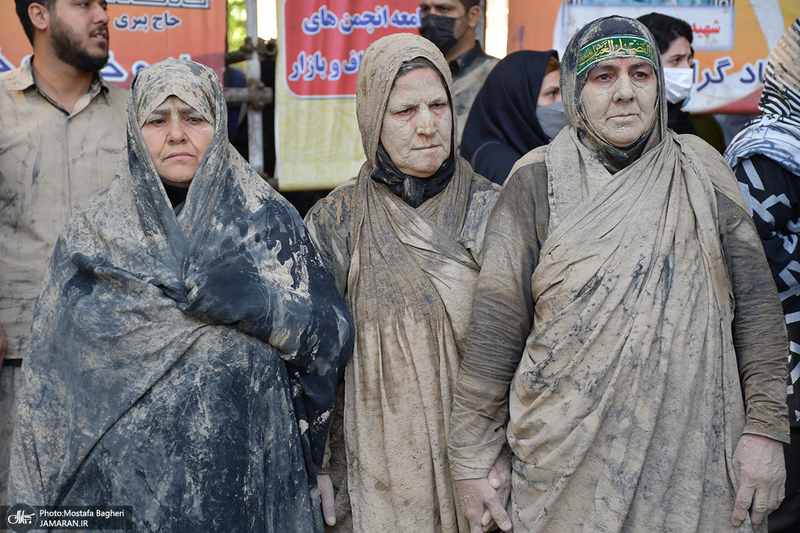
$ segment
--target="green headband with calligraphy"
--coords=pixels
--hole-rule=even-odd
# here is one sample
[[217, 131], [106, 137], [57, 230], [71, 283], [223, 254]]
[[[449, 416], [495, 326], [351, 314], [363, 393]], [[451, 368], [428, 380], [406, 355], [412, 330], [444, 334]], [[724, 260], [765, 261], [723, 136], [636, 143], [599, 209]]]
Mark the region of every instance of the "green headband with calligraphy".
[[577, 71], [577, 76], [597, 63], [606, 59], [622, 57], [638, 57], [648, 60], [655, 68], [655, 51], [651, 43], [643, 37], [628, 35], [620, 35], [606, 37], [589, 43], [580, 50]]

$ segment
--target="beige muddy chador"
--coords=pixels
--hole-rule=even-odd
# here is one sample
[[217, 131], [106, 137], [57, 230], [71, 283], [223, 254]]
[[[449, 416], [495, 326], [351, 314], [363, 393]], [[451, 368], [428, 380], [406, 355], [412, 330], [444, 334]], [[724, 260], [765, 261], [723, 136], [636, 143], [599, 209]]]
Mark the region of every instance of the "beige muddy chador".
[[655, 48], [649, 32], [636, 21], [612, 16], [590, 24], [576, 34], [565, 52], [561, 75], [562, 93], [570, 123], [549, 146], [536, 149], [517, 163], [498, 200], [487, 228], [485, 260], [476, 291], [472, 325], [454, 402], [450, 440], [451, 461], [456, 479], [484, 478], [506, 439], [513, 452], [512, 496], [508, 508], [515, 532], [686, 532], [752, 531], [749, 518], [739, 528], [730, 525], [738, 482], [730, 461], [743, 431], [788, 442], [785, 394], [787, 344], [778, 297], [757, 235], [732, 174], [720, 155], [696, 136], [679, 136], [667, 129], [660, 55], [649, 52], [658, 85], [655, 119], [649, 130], [628, 148], [613, 147], [588, 121], [581, 97], [586, 75], [577, 75], [582, 53], [595, 45], [600, 58], [638, 57]]
[[[430, 178], [403, 177], [395, 194], [375, 169], [392, 163], [378, 156], [382, 121], [393, 82], [403, 62], [421, 57], [427, 59], [443, 77], [452, 108], [452, 85], [447, 63], [432, 43], [416, 35], [398, 34], [377, 41], [366, 52], [359, 71], [357, 95], [358, 118], [367, 159], [357, 177], [336, 189], [312, 209], [305, 219], [310, 235], [329, 267], [353, 317], [356, 330], [355, 348], [344, 379], [344, 447], [334, 434], [332, 444], [332, 462], [342, 464], [346, 445], [347, 479], [355, 532], [397, 531], [444, 532], [468, 531], [466, 521], [458, 508], [447, 456], [446, 442], [452, 398], [471, 309], [473, 289], [479, 273], [485, 222], [497, 196], [496, 186], [474, 173], [468, 163], [453, 153], [442, 168], [452, 168], [443, 181], [440, 171]], [[427, 188], [432, 183], [445, 187], [414, 208], [419, 200], [408, 199], [408, 190], [416, 185]], [[347, 530], [350, 525], [341, 511], [337, 512], [338, 527]], [[344, 487], [337, 487], [337, 505], [345, 499]]]

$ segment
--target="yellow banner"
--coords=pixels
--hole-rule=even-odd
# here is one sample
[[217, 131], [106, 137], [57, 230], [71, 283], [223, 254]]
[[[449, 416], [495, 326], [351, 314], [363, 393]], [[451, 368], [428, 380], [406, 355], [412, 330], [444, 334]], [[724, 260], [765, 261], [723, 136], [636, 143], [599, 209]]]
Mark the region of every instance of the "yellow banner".
[[364, 51], [370, 43], [385, 35], [405, 31], [416, 32], [419, 25], [418, 0], [395, 0], [381, 4], [371, 0], [280, 0], [277, 12], [279, 52], [276, 63], [276, 175], [281, 191], [331, 189], [355, 176], [365, 159], [356, 118], [355, 89], [357, 69]]

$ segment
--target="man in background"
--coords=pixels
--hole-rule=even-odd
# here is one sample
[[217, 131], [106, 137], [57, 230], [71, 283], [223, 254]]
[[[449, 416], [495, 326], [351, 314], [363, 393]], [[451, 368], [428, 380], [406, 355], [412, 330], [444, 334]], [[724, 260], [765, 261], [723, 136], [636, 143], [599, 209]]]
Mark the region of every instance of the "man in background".
[[442, 51], [448, 64], [453, 78], [455, 109], [457, 116], [456, 148], [460, 147], [463, 131], [474, 101], [486, 78], [499, 60], [486, 54], [480, 44], [475, 38], [477, 26], [481, 17], [480, 0], [420, 0], [422, 20], [419, 30], [421, 35], [432, 42]]
[[30, 61], [17, 69], [0, 74], [0, 107], [3, 111], [0, 132], [0, 362], [0, 506], [7, 502], [9, 446], [16, 416], [15, 396], [34, 309], [51, 253], [66, 221], [90, 198], [108, 184], [125, 144], [126, 91], [104, 81], [99, 73], [109, 59], [109, 42], [107, 4], [105, 0], [89, 0], [79, 3], [69, 0], [16, 0], [16, 11], [34, 51]]

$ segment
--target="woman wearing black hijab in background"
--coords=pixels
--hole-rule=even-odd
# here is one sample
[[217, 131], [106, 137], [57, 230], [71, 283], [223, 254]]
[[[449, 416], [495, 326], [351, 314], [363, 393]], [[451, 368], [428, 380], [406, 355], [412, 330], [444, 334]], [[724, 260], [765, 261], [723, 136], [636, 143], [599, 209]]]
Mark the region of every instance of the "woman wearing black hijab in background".
[[548, 143], [568, 121], [560, 101], [558, 52], [552, 51], [520, 51], [510, 54], [497, 64], [485, 82], [474, 103], [465, 128], [460, 149], [461, 156], [468, 160], [476, 172], [499, 184], [504, 183], [515, 162], [531, 150]]

